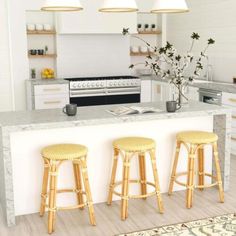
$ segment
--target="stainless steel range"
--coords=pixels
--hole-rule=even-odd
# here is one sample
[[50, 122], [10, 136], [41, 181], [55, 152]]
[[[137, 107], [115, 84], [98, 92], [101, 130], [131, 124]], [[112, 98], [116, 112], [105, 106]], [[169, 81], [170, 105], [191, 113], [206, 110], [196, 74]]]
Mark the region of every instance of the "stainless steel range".
[[141, 82], [140, 78], [131, 76], [115, 76], [111, 77], [100, 77], [78, 78], [65, 78], [69, 81], [70, 87], [70, 103], [74, 103], [78, 106], [103, 105], [108, 104], [114, 104], [131, 103], [140, 102], [141, 86]]

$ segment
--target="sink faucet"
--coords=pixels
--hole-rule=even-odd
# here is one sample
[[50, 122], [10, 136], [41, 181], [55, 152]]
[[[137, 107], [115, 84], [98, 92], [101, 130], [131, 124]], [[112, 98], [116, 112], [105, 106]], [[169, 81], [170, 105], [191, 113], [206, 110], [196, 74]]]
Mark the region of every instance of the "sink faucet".
[[206, 56], [207, 61], [207, 65], [205, 66], [207, 66], [205, 76], [204, 74], [204, 78], [208, 81], [213, 81], [213, 65], [209, 63], [209, 58], [210, 57]]

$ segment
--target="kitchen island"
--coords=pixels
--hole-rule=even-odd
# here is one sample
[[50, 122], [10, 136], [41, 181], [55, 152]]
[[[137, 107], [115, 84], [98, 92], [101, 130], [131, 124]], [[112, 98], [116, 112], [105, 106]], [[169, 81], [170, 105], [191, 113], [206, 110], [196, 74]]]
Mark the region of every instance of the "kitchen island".
[[[8, 226], [15, 225], [16, 216], [38, 212], [39, 207], [43, 170], [43, 163], [39, 151], [45, 146], [57, 143], [79, 143], [87, 146], [89, 150], [88, 159], [88, 168], [91, 187], [94, 203], [106, 201], [112, 163], [112, 141], [117, 138], [127, 136], [143, 136], [155, 139], [157, 146], [157, 163], [162, 193], [167, 191], [175, 145], [175, 136], [177, 132], [187, 130], [194, 130], [213, 131], [219, 135], [219, 151], [224, 188], [226, 191], [229, 187], [230, 155], [231, 121], [231, 112], [228, 108], [190, 101], [188, 105], [175, 113], [166, 113], [165, 108], [165, 103], [160, 102], [152, 103], [134, 104], [138, 106], [159, 108], [161, 112], [139, 115], [115, 116], [106, 111], [120, 105], [99, 106], [78, 108], [78, 114], [73, 117], [68, 117], [59, 109], [0, 113], [1, 134], [0, 157], [0, 181], [1, 186], [0, 197], [1, 202]], [[58, 187], [73, 186], [73, 174], [71, 168], [69, 164], [62, 166], [59, 175]], [[58, 198], [59, 204], [71, 204], [76, 200], [67, 195]], [[206, 158], [207, 171], [212, 171], [212, 158]], [[181, 158], [179, 167], [181, 171], [186, 168], [186, 159]], [[138, 168], [131, 170], [131, 175], [137, 176]], [[180, 186], [174, 190], [182, 190]], [[187, 156], [183, 150], [182, 155]], [[135, 187], [130, 190], [136, 191]], [[210, 149], [205, 151], [210, 153]]]

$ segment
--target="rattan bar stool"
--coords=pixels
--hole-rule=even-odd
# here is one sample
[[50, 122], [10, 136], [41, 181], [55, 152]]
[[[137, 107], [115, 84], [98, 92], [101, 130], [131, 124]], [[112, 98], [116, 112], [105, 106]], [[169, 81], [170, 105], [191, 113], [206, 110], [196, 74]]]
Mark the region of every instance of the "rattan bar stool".
[[[58, 144], [54, 145], [48, 146], [42, 149], [41, 154], [43, 158], [44, 162], [44, 172], [41, 197], [40, 216], [43, 216], [45, 212], [45, 208], [49, 209], [48, 210], [48, 233], [51, 234], [55, 229], [55, 215], [57, 210], [63, 210], [74, 209], [78, 208], [83, 209], [84, 206], [88, 206], [89, 212], [90, 222], [92, 225], [96, 225], [92, 200], [88, 177], [86, 160], [87, 154], [87, 149], [85, 146], [76, 144]], [[76, 189], [57, 189], [57, 181], [58, 171], [61, 164], [66, 161], [72, 161], [73, 165], [75, 180]], [[64, 192], [73, 192], [77, 194], [78, 204], [74, 206], [62, 207], [58, 207], [56, 204], [56, 194]], [[84, 191], [82, 188], [82, 183], [83, 181]], [[49, 185], [49, 192], [48, 189], [48, 183]], [[83, 195], [85, 195], [85, 199], [84, 199]]]
[[[171, 195], [173, 191], [174, 182], [180, 185], [185, 186], [187, 190], [186, 199], [186, 207], [191, 208], [193, 204], [193, 192], [195, 188], [199, 188], [201, 191], [205, 188], [212, 187], [217, 185], [219, 189], [220, 202], [223, 203], [224, 201], [224, 193], [223, 189], [219, 158], [218, 157], [218, 149], [217, 145], [218, 137], [216, 134], [210, 132], [194, 131], [189, 131], [183, 132], [178, 133], [176, 137], [177, 141], [175, 157], [173, 166], [169, 188], [169, 195]], [[205, 173], [204, 166], [204, 146], [211, 145], [213, 149], [213, 153], [216, 170], [216, 177], [209, 173]], [[187, 172], [176, 173], [179, 156], [181, 145], [184, 145], [188, 152], [188, 168]], [[211, 184], [206, 185], [204, 180], [205, 176], [209, 177], [215, 180], [215, 182]], [[187, 175], [187, 183], [184, 183], [178, 180], [178, 177]], [[195, 170], [195, 159], [198, 158], [198, 171]], [[194, 181], [196, 173], [198, 176], [198, 185], [195, 185]]]
[[[157, 202], [159, 209], [160, 213], [163, 213], [163, 205], [160, 190], [158, 175], [156, 166], [155, 145], [155, 141], [151, 139], [147, 138], [137, 137], [125, 137], [127, 138], [116, 139], [113, 143], [114, 154], [112, 172], [109, 191], [108, 199], [107, 203], [111, 206], [113, 194], [117, 195], [121, 197], [121, 219], [124, 220], [128, 217], [128, 200], [132, 198], [141, 198], [145, 199], [150, 196], [155, 195], [157, 196]], [[130, 168], [130, 161], [134, 156], [138, 156], [139, 160], [140, 180], [130, 180], [129, 176]], [[145, 154], [148, 153], [151, 159], [152, 168], [153, 172], [154, 179], [154, 183], [148, 182], [146, 179], [146, 173]], [[119, 156], [123, 162], [123, 177], [122, 181], [115, 182], [117, 166]], [[129, 195], [129, 183], [140, 183], [141, 189], [141, 195]], [[154, 187], [155, 191], [147, 194], [147, 185]], [[122, 193], [118, 193], [115, 189], [118, 185], [122, 185]]]

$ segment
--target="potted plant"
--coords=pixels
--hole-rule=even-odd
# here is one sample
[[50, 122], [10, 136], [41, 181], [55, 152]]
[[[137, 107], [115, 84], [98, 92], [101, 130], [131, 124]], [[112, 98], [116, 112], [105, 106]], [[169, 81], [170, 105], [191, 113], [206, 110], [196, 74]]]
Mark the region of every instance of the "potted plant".
[[[145, 43], [151, 53], [146, 57], [144, 62], [129, 65], [131, 69], [136, 67], [138, 65], [143, 64], [147, 67], [153, 70], [153, 72], [163, 80], [167, 79], [176, 89], [178, 93], [177, 98], [177, 103], [180, 108], [184, 99], [188, 100], [183, 91], [189, 83], [191, 83], [200, 76], [200, 72], [204, 69], [204, 60], [207, 60], [207, 56], [206, 52], [210, 45], [214, 44], [216, 42], [211, 38], [209, 38], [205, 47], [200, 53], [200, 54], [194, 57], [193, 50], [195, 42], [200, 39], [200, 35], [197, 33], [192, 33], [191, 38], [191, 44], [189, 49], [186, 53], [180, 54], [176, 49], [171, 43], [167, 42], [165, 46], [158, 48], [157, 46], [153, 46], [141, 38], [137, 36], [131, 36], [140, 40]], [[194, 68], [190, 76], [185, 73], [190, 66], [190, 64]], [[123, 29], [123, 35], [129, 34], [129, 29]]]

